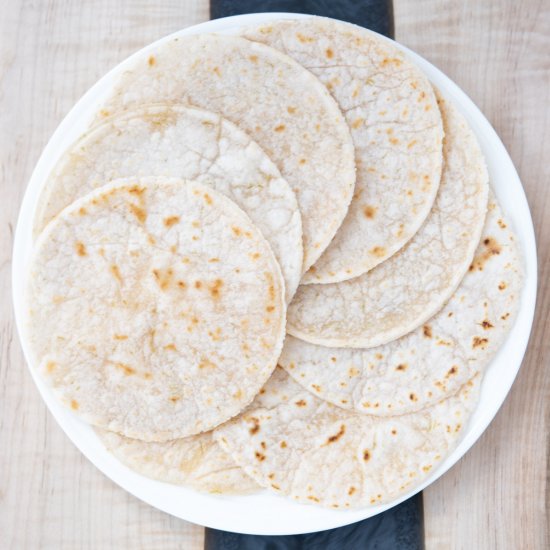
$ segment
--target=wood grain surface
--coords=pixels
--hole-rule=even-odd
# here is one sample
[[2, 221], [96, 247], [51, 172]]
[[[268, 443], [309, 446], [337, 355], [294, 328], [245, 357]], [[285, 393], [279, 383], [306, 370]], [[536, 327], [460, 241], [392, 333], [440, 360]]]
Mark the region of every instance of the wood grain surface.
[[[1, 0], [0, 7], [0, 239], [0, 549], [200, 549], [203, 545], [203, 528], [160, 513], [124, 492], [88, 463], [56, 425], [44, 406], [25, 366], [13, 322], [10, 279], [12, 239], [20, 203], [32, 169], [52, 132], [77, 99], [105, 72], [129, 54], [157, 38], [181, 28], [208, 19], [208, 3], [188, 0], [56, 1]], [[548, 549], [548, 431], [550, 406], [550, 149], [550, 5], [542, 0], [489, 1], [471, 0], [394, 0], [397, 39], [426, 57], [456, 81], [482, 109], [503, 139], [520, 173], [534, 216], [539, 253], [539, 296], [534, 331], [521, 372], [506, 403], [484, 436], [459, 464], [425, 492], [426, 547], [430, 549]]]

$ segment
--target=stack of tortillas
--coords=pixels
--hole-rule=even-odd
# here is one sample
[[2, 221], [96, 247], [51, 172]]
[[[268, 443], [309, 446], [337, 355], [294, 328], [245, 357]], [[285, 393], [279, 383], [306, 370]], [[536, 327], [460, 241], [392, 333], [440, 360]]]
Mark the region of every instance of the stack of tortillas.
[[353, 25], [320, 18], [307, 18], [242, 29], [239, 36], [198, 35], [175, 37], [133, 61], [97, 113], [93, 127], [66, 151], [44, 186], [34, 219], [35, 250], [27, 284], [28, 321], [26, 335], [33, 353], [33, 365], [63, 403], [94, 428], [108, 449], [130, 468], [146, 476], [208, 492], [242, 494], [263, 488], [302, 502], [342, 509], [387, 503], [422, 482], [457, 445], [475, 408], [483, 373], [513, 324], [522, 285], [521, 261], [511, 228], [491, 191], [485, 163], [473, 133], [458, 110], [433, 87], [419, 68], [389, 41]]

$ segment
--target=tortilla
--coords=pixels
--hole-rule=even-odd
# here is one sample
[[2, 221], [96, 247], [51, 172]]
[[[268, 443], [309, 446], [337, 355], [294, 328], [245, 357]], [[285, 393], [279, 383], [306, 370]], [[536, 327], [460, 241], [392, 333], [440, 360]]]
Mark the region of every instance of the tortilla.
[[493, 196], [484, 229], [474, 260], [456, 292], [437, 315], [408, 335], [384, 345], [369, 349], [328, 348], [307, 343], [288, 336], [279, 363], [301, 385], [319, 397], [344, 408], [372, 415], [397, 415], [421, 409], [453, 394], [477, 373], [483, 371], [505, 339], [514, 321], [518, 307], [522, 284], [521, 260], [514, 236]]
[[161, 443], [131, 439], [109, 431], [96, 428], [96, 433], [109, 452], [129, 468], [144, 476], [160, 481], [189, 487], [202, 492], [225, 494], [247, 494], [258, 491], [259, 487], [221, 448], [212, 438], [212, 431]]
[[355, 182], [354, 151], [349, 129], [336, 103], [325, 88], [311, 73], [287, 56], [272, 48], [234, 36], [194, 35], [171, 39], [133, 60], [114, 88], [113, 94], [106, 100], [98, 116], [105, 115], [151, 102], [186, 103], [216, 112], [246, 131], [272, 159], [295, 193], [302, 216], [304, 251], [304, 272], [311, 266], [330, 242], [345, 216], [352, 196]]
[[294, 193], [266, 154], [244, 132], [228, 121], [213, 113], [181, 106], [152, 105], [129, 111], [110, 118], [83, 136], [66, 152], [49, 178], [40, 198], [40, 206], [35, 219], [35, 233], [38, 234], [51, 219], [70, 203], [97, 187], [118, 178], [149, 176], [169, 176], [192, 180], [209, 185], [230, 198], [247, 213], [269, 242], [281, 267], [285, 281], [288, 303], [295, 292], [301, 276], [303, 257], [301, 219]]
[[167, 178], [144, 178], [108, 184], [75, 201], [51, 222], [38, 239], [25, 294], [29, 310], [27, 333], [34, 367], [65, 405], [90, 424], [145, 441], [164, 441], [203, 432], [232, 417], [248, 405], [272, 373], [281, 350], [285, 331], [284, 280], [268, 243], [246, 215], [233, 202], [206, 185]]
[[442, 124], [434, 93], [428, 80], [421, 70], [390, 42], [365, 29], [335, 20], [313, 17], [308, 19], [275, 21], [241, 32], [245, 37], [278, 48], [308, 69], [328, 88], [344, 113], [355, 145], [357, 176], [355, 193], [346, 218], [329, 247], [303, 278], [302, 283], [333, 283], [353, 278], [367, 272], [400, 250], [418, 230], [430, 211], [439, 186], [442, 164]]
[[481, 234], [487, 209], [488, 177], [483, 157], [473, 133], [462, 116], [448, 101], [438, 98], [445, 128], [444, 153], [444, 166], [439, 191], [433, 208], [424, 225], [401, 251], [369, 272], [351, 280], [333, 284], [300, 286], [288, 311], [288, 332], [305, 341], [331, 347], [371, 348], [396, 339], [420, 326], [437, 312], [451, 296], [470, 265]]
[[317, 398], [297, 384], [282, 369], [277, 369], [267, 385], [265, 394], [256, 399], [252, 407], [242, 415], [214, 431], [214, 437], [240, 466], [261, 485], [277, 493], [287, 495], [298, 501], [341, 509], [376, 505], [393, 500], [423, 481], [456, 445], [477, 402], [480, 376], [468, 382], [458, 394], [422, 411], [397, 417], [377, 418], [344, 410]]

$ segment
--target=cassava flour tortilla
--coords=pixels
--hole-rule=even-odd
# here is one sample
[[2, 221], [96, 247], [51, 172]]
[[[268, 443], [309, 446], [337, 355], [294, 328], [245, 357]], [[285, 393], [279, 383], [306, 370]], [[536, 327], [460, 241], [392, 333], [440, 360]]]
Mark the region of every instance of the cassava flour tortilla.
[[110, 183], [73, 202], [48, 225], [37, 241], [25, 295], [29, 309], [27, 335], [35, 368], [64, 404], [90, 424], [134, 438], [150, 441], [164, 441], [205, 431], [235, 415], [248, 405], [275, 368], [285, 334], [284, 280], [266, 239], [234, 203], [209, 187], [193, 182], [164, 178], [145, 178]]
[[312, 343], [333, 347], [367, 348], [377, 346], [398, 338], [418, 327], [437, 312], [454, 292], [471, 263], [483, 226], [487, 209], [488, 177], [483, 157], [474, 135], [464, 119], [448, 101], [438, 98], [445, 129], [444, 152], [444, 164], [440, 187], [432, 210], [422, 227], [402, 250], [369, 272], [350, 280], [332, 284], [300, 286], [288, 310], [288, 333]]
[[212, 432], [207, 432], [196, 435], [164, 442], [147, 442], [122, 436], [113, 432], [96, 428], [96, 433], [109, 452], [129, 468], [144, 476], [160, 481], [189, 487], [202, 492], [225, 494], [248, 494], [261, 489], [229, 456], [212, 438]]
[[265, 393], [255, 400], [253, 406], [239, 417], [214, 431], [214, 438], [248, 474], [261, 485], [277, 493], [289, 496], [301, 502], [342, 509], [369, 506], [391, 501], [418, 484], [438, 465], [455, 446], [465, 429], [469, 417], [477, 402], [480, 376], [470, 380], [458, 394], [431, 407], [412, 414], [388, 418], [371, 417], [342, 409], [315, 397], [295, 382], [278, 368], [265, 387]]
[[209, 185], [230, 198], [247, 213], [269, 242], [280, 265], [285, 281], [288, 302], [294, 293], [301, 277], [303, 257], [301, 219], [294, 193], [269, 158], [250, 137], [234, 125], [216, 114], [179, 105], [151, 105], [131, 110], [108, 119], [80, 138], [64, 155], [48, 180], [39, 202], [40, 207], [35, 218], [35, 234], [39, 233], [52, 218], [73, 201], [95, 188], [118, 178], [150, 176], [169, 176], [192, 180]]
[[300, 20], [280, 20], [242, 31], [245, 37], [278, 48], [308, 69], [327, 87], [341, 108], [351, 131], [356, 153], [357, 177], [355, 193], [346, 218], [328, 248], [304, 277], [302, 283], [329, 283], [350, 279], [368, 271], [394, 254], [414, 235], [430, 211], [440, 182], [442, 162], [442, 124], [434, 93], [426, 76], [391, 43], [360, 27], [328, 19], [314, 17]]
[[145, 103], [158, 102], [179, 103], [183, 102], [219, 113], [248, 133], [272, 159], [295, 193], [302, 216], [304, 251], [304, 270], [310, 267], [330, 242], [345, 216], [352, 196], [355, 183], [355, 169], [353, 143], [345, 120], [336, 103], [322, 84], [309, 72], [289, 57], [272, 48], [237, 37], [210, 35], [182, 36], [169, 40], [135, 60], [118, 82], [99, 114], [104, 116]]
[[522, 274], [521, 261], [513, 233], [495, 200], [491, 196], [486, 223], [473, 262], [457, 290], [442, 310], [411, 333], [387, 344], [368, 349], [329, 348], [308, 343], [288, 336], [279, 363], [300, 384], [319, 397], [342, 407], [373, 415], [398, 415], [420, 409], [453, 394], [478, 372], [482, 372], [505, 339], [516, 315], [522, 286]]

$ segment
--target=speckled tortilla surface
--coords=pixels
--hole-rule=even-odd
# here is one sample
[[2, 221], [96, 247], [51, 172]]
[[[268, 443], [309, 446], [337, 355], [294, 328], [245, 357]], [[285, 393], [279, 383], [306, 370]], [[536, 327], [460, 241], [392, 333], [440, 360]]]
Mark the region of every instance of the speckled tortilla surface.
[[164, 442], [145, 442], [140, 440], [127, 438], [113, 432], [96, 428], [96, 433], [109, 452], [128, 467], [144, 476], [164, 482], [180, 485], [204, 492], [229, 495], [248, 494], [258, 491], [260, 487], [248, 476], [212, 438], [212, 431]]
[[320, 505], [337, 509], [365, 507], [390, 501], [421, 482], [448, 454], [455, 446], [465, 430], [469, 417], [477, 402], [480, 377], [472, 379], [454, 396], [422, 411], [392, 418], [377, 418], [343, 410], [312, 395], [295, 382], [281, 369], [277, 369], [265, 388], [265, 392], [257, 398], [251, 408], [238, 418], [215, 430], [214, 437], [238, 464], [259, 484], [276, 493], [286, 495], [300, 502]]
[[66, 406], [83, 419], [96, 426], [147, 441], [163, 441], [206, 431], [235, 415], [249, 404], [273, 371], [283, 343], [285, 328], [284, 284], [280, 270], [267, 241], [241, 210], [223, 195], [199, 183], [163, 178], [145, 178], [108, 184], [83, 197], [61, 212], [47, 227], [37, 242], [26, 290], [28, 313], [26, 332], [30, 344], [33, 366]]
[[357, 26], [324, 18], [313, 17], [308, 19], [274, 21], [255, 28], [247, 28], [242, 31], [243, 37], [277, 47], [312, 72], [326, 86], [341, 108], [351, 132], [355, 149], [357, 172], [356, 188], [347, 216], [331, 243], [320, 258], [304, 277], [303, 283], [330, 283], [350, 279], [368, 271], [396, 253], [417, 231], [430, 211], [439, 186], [442, 164], [442, 123], [433, 90], [426, 76], [398, 48], [374, 34]]
[[235, 36], [219, 35], [193, 35], [169, 40], [147, 54], [137, 58], [115, 85], [113, 92], [99, 110], [97, 119], [141, 104], [155, 102], [178, 103], [183, 102], [218, 113], [244, 130], [267, 154], [276, 165], [295, 193], [302, 216], [305, 271], [313, 264], [330, 242], [346, 215], [355, 185], [354, 149], [348, 126], [337, 104], [317, 78], [292, 59], [273, 48]]
[[301, 277], [303, 257], [301, 218], [295, 195], [276, 167], [266, 154], [247, 134], [217, 114], [180, 105], [149, 105], [130, 110], [109, 118], [83, 136], [67, 150], [48, 179], [40, 197], [39, 206], [34, 222], [35, 234], [39, 234], [50, 220], [73, 201], [100, 186], [119, 178], [153, 176], [174, 177], [192, 180], [211, 186], [231, 199], [247, 213], [269, 242], [281, 267], [285, 282], [287, 301], [293, 296]]
[[444, 152], [444, 164], [440, 187], [433, 208], [423, 225], [402, 250], [372, 270], [356, 278], [338, 283], [300, 286], [289, 308], [288, 315], [288, 332], [301, 339], [316, 344], [333, 347], [370, 348], [395, 340], [420, 326], [440, 309], [451, 296], [471, 264], [481, 233], [486, 215], [489, 187], [486, 166], [476, 138], [463, 117], [449, 101], [438, 98], [445, 129]]
[[460, 285], [443, 309], [417, 329], [403, 337], [383, 345], [368, 349], [330, 348], [308, 343], [288, 336], [279, 363], [300, 384], [314, 394], [343, 408], [371, 415], [384, 416], [398, 415], [421, 409], [453, 394], [478, 372], [483, 372], [496, 352], [502, 344], [515, 320], [523, 282], [522, 263], [513, 231], [495, 199], [491, 197], [486, 221], [474, 259]]

